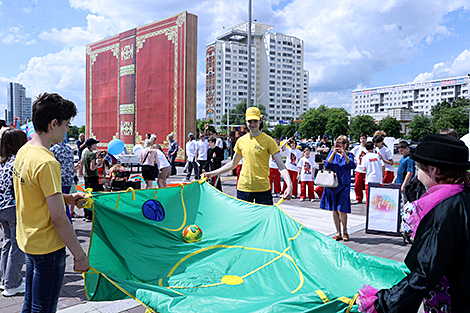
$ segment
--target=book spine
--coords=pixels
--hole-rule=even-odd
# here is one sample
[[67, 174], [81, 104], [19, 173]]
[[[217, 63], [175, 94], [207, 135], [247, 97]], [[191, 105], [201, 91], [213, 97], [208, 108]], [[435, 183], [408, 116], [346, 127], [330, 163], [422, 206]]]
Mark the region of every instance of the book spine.
[[133, 29], [120, 34], [120, 38], [119, 85], [119, 124], [120, 138], [124, 143], [128, 151], [131, 151], [135, 143], [135, 116], [136, 84], [136, 61], [136, 29]]

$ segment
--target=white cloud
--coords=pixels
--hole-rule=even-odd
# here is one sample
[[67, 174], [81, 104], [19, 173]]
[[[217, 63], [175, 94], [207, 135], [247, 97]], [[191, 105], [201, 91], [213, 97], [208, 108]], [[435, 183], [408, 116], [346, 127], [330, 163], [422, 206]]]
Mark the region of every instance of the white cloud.
[[[85, 70], [83, 65], [85, 62], [85, 51], [84, 47], [78, 47], [74, 48], [66, 48], [57, 53], [52, 53], [42, 57], [33, 57], [29, 62], [25, 70], [16, 77], [10, 79], [9, 81], [14, 81], [20, 83], [27, 88], [27, 95], [34, 98], [41, 93], [46, 92], [56, 92], [73, 101], [77, 104], [79, 112], [85, 112], [84, 101], [84, 84]], [[85, 123], [85, 117], [82, 113], [78, 120]]]
[[59, 29], [54, 28], [50, 31], [44, 31], [40, 33], [39, 37], [44, 40], [52, 42], [60, 45], [64, 45], [70, 47], [75, 47], [84, 46], [89, 43], [103, 39], [118, 32], [115, 23], [109, 18], [89, 14], [87, 17], [87, 28], [75, 27], [58, 30]]
[[[7, 34], [3, 36], [2, 43], [7, 44], [23, 43], [29, 45], [34, 43], [37, 41], [34, 39], [28, 39], [30, 38], [30, 34], [21, 32], [21, 27], [10, 27]], [[0, 34], [0, 38], [1, 36], [3, 34]]]
[[421, 82], [429, 80], [439, 79], [452, 77], [463, 76], [470, 74], [470, 50], [466, 49], [456, 57], [453, 61], [443, 62], [436, 63], [433, 67], [433, 70], [430, 72], [420, 73], [413, 81], [413, 83]]

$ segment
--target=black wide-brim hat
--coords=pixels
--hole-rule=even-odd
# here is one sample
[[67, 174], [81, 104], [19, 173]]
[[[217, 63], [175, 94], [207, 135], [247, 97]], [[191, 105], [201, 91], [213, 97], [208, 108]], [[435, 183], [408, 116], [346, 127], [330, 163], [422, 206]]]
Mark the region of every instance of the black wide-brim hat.
[[465, 143], [459, 139], [447, 135], [439, 134], [435, 134], [431, 135], [426, 135], [418, 145], [414, 153], [410, 154], [410, 158], [425, 165], [429, 165], [446, 168], [463, 170], [470, 169], [469, 154], [469, 150]]

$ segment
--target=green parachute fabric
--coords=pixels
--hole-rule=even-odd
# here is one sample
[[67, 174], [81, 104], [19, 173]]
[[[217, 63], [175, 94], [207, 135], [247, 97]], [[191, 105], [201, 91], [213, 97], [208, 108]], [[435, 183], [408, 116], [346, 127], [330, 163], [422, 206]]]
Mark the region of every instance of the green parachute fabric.
[[[203, 180], [189, 184], [166, 188], [107, 193], [93, 193], [93, 210], [94, 218], [89, 250], [89, 257], [92, 270], [84, 274], [87, 297], [92, 301], [105, 301], [132, 298], [144, 305], [151, 312], [359, 312], [355, 302], [358, 290], [366, 283], [379, 289], [390, 287], [406, 276], [408, 270], [404, 264], [355, 252], [346, 246], [316, 231], [307, 228], [289, 216], [277, 206], [259, 205], [238, 200], [220, 192]], [[202, 241], [195, 243], [183, 242], [182, 232], [185, 227], [196, 223], [203, 231]], [[149, 199], [151, 204], [159, 202], [161, 207], [148, 210]]]

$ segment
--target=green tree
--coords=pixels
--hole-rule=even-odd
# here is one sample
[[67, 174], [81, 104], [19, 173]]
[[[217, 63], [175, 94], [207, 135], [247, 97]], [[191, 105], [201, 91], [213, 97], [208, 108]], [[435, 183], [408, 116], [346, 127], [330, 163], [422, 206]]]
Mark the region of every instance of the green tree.
[[425, 135], [433, 133], [433, 127], [431, 119], [429, 117], [422, 115], [416, 115], [413, 120], [409, 125], [410, 130], [407, 135], [406, 138], [415, 141], [420, 141]]
[[[232, 125], [245, 125], [245, 116], [247, 107], [246, 106], [247, 101], [245, 99], [237, 105], [235, 109], [230, 110], [229, 119], [229, 124]], [[261, 104], [260, 103], [257, 107], [259, 108], [261, 114], [265, 116], [265, 120], [267, 120], [266, 112], [266, 108]], [[221, 125], [226, 125], [227, 123], [227, 114], [225, 113], [222, 117], [221, 121]], [[226, 129], [226, 127], [222, 127], [222, 129]]]
[[336, 138], [341, 135], [347, 135], [349, 130], [348, 119], [349, 113], [343, 108], [329, 108], [327, 114], [326, 133], [332, 136], [332, 138]]
[[86, 132], [86, 130], [85, 125], [81, 125], [83, 126], [79, 127], [78, 133], [81, 134], [81, 133], [85, 134]]
[[444, 100], [443, 102], [439, 103], [431, 108], [432, 121], [434, 132], [438, 133], [442, 128], [452, 128], [456, 130], [461, 135], [465, 134], [469, 131], [467, 110], [470, 106], [470, 99], [460, 98], [450, 103]]
[[280, 124], [276, 124], [272, 132], [272, 134], [275, 138], [276, 137], [282, 138], [285, 131], [285, 129], [287, 125]]
[[323, 135], [326, 131], [326, 127], [328, 119], [328, 107], [324, 105], [320, 105], [318, 108], [314, 108], [310, 109], [302, 115], [302, 122], [299, 127], [298, 130], [302, 138], [316, 138]]
[[[206, 119], [202, 119], [197, 121], [197, 134], [195, 134], [196, 138], [198, 138], [198, 134], [202, 132], [205, 132], [205, 125], [208, 124], [214, 124], [213, 119], [205, 120]], [[209, 127], [206, 132], [206, 135], [209, 135], [209, 132], [213, 130], [215, 131], [216, 130], [214, 126], [209, 126]]]
[[68, 131], [67, 135], [69, 139], [72, 138], [76, 138], [77, 140], [79, 133], [79, 128], [77, 126], [73, 125], [72, 124], [69, 128], [69, 133]]
[[372, 136], [374, 132], [378, 129], [373, 117], [369, 115], [359, 115], [351, 119], [349, 135], [350, 134], [357, 142], [360, 138], [360, 134], [364, 133], [365, 134], [369, 136]]
[[387, 135], [388, 136], [396, 138], [402, 138], [403, 136], [401, 132], [402, 128], [400, 121], [399, 122], [396, 118], [389, 116], [387, 116], [379, 122], [378, 127], [380, 129], [384, 131]]

